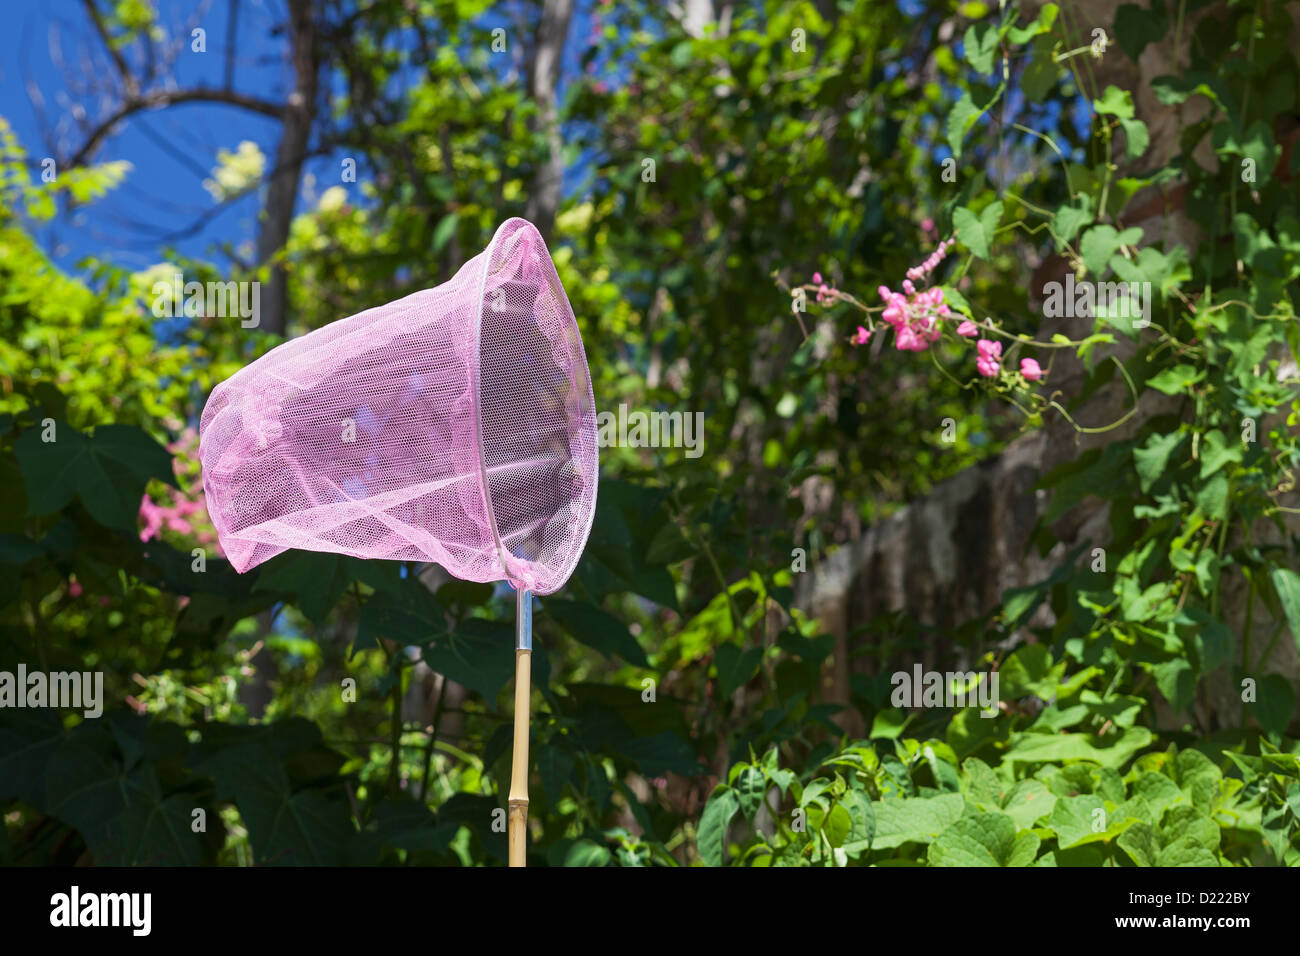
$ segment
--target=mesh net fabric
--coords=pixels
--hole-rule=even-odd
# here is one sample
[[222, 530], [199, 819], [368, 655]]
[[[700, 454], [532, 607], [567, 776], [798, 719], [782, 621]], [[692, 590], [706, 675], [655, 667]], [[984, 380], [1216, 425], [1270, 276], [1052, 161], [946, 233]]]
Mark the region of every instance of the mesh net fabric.
[[488, 247], [442, 285], [333, 323], [277, 347], [214, 388], [200, 420], [200, 454], [206, 499], [224, 551], [240, 573], [291, 547], [360, 557], [437, 562], [458, 578], [481, 582], [503, 579], [546, 595], [568, 579], [587, 540], [595, 507], [598, 469], [595, 410], [589, 374], [576, 322], [541, 235], [529, 222], [515, 217], [501, 224]]

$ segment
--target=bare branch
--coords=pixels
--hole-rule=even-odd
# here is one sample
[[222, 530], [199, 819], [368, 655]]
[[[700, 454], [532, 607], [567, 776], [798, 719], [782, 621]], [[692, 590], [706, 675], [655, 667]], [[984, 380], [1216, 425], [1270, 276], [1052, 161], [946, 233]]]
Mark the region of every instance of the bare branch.
[[140, 111], [192, 102], [224, 103], [282, 120], [286, 110], [286, 106], [234, 91], [205, 87], [175, 90], [162, 89], [154, 90], [126, 100], [106, 119], [100, 122], [89, 134], [85, 142], [64, 168], [73, 168], [84, 164], [118, 123]]
[[129, 69], [119, 50], [114, 45], [94, 0], [83, 0], [83, 5], [99, 36], [122, 77], [127, 100], [132, 98], [139, 92], [136, 79]]

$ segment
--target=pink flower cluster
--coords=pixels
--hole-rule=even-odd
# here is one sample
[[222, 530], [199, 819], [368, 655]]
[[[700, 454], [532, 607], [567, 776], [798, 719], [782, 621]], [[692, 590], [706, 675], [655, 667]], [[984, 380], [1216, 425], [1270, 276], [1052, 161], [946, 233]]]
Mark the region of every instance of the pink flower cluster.
[[[941, 288], [937, 286], [922, 290], [917, 289], [915, 283], [925, 280], [945, 258], [955, 240], [949, 239], [940, 242], [936, 250], [921, 264], [908, 269], [899, 293], [884, 285], [879, 286], [878, 291], [886, 306], [881, 317], [895, 330], [896, 349], [910, 351], [924, 351], [942, 335], [941, 322], [951, 314]], [[852, 343], [858, 345], [865, 344], [872, 332], [860, 325]]]
[[996, 377], [1000, 371], [1000, 363], [1003, 345], [999, 342], [980, 338], [977, 342], [977, 369], [980, 374], [986, 377]]
[[[165, 489], [170, 501], [159, 505], [147, 494], [142, 498], [139, 514], [145, 524], [140, 533], [140, 540], [146, 542], [158, 536], [164, 528], [180, 534], [193, 535], [200, 544], [214, 546], [219, 554], [220, 549], [207, 516], [201, 480], [197, 480], [185, 493], [171, 488]], [[173, 467], [183, 486], [186, 480], [184, 458], [191, 457], [197, 449], [198, 435], [191, 426], [182, 431], [181, 437], [166, 446], [174, 454]]]
[[824, 282], [820, 272], [813, 273], [813, 282], [818, 285], [818, 290], [816, 296], [817, 303], [822, 304], [832, 301], [836, 298], [836, 291], [834, 287]]
[[[906, 351], [924, 351], [942, 336], [942, 322], [953, 315], [939, 286], [918, 290], [915, 283], [925, 282], [955, 245], [955, 237], [941, 241], [933, 253], [922, 263], [907, 270], [900, 292], [893, 291], [886, 285], [879, 286], [878, 292], [885, 304], [881, 318], [894, 329], [896, 349]], [[981, 376], [995, 378], [1000, 376], [1003, 347], [1001, 342], [980, 338], [976, 341], [977, 369]], [[1041, 381], [1045, 374], [1036, 359], [1021, 359], [1020, 373], [1027, 382]], [[813, 280], [818, 285], [817, 302], [821, 303], [841, 297], [840, 293], [823, 283], [821, 273], [814, 273]], [[958, 337], [973, 338], [979, 335], [979, 326], [969, 319], [962, 319], [955, 330]], [[853, 346], [866, 345], [873, 333], [872, 329], [859, 325], [850, 340]], [[923, 231], [930, 232], [934, 227], [933, 221], [927, 218], [922, 224]]]
[[877, 290], [887, 305], [881, 316], [896, 332], [896, 348], [900, 350], [923, 351], [941, 337], [941, 321], [951, 313], [939, 286], [921, 291], [916, 290], [911, 278], [903, 281], [903, 293], [895, 292], [883, 285]]
[[[194, 533], [193, 525], [185, 518], [202, 510], [202, 505], [198, 502], [178, 498], [168, 505], [157, 505], [149, 496], [145, 495], [142, 499], [139, 515], [144, 519], [145, 525], [140, 534], [141, 541], [147, 541], [156, 536], [165, 525], [169, 530], [184, 534]], [[197, 537], [205, 543], [204, 536], [211, 540], [211, 532], [200, 531]]]
[[923, 279], [939, 265], [946, 256], [949, 249], [956, 241], [951, 239], [942, 240], [936, 250], [921, 265], [913, 267], [907, 271], [907, 279], [915, 281]]

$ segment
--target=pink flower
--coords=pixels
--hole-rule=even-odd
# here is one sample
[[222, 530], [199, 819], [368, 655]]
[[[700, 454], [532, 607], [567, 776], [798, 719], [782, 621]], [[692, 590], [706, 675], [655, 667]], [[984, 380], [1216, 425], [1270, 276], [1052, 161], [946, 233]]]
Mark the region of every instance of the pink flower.
[[980, 338], [977, 342], [977, 371], [984, 377], [996, 377], [1000, 371], [1000, 360], [1002, 349], [1001, 343]]
[[74, 580], [69, 583], [68, 588], [68, 593], [70, 597], [76, 598], [81, 596], [83, 592], [83, 589], [79, 582]]
[[1020, 367], [1021, 373], [1026, 380], [1031, 381], [1037, 381], [1043, 378], [1044, 373], [1039, 364], [1035, 359], [1029, 358], [1021, 359]]
[[978, 329], [974, 322], [965, 319], [957, 328], [957, 334], [964, 337], [972, 337], [977, 335]]
[[858, 326], [856, 335], [852, 340], [852, 344], [856, 346], [865, 345], [868, 341], [871, 335], [871, 331], [862, 326]]
[[934, 230], [934, 223], [932, 219], [927, 217], [921, 221], [921, 229], [928, 234]]
[[813, 277], [813, 283], [821, 285], [823, 281], [820, 272], [814, 272]]
[[896, 346], [898, 350], [923, 351], [927, 348], [927, 343], [911, 326], [903, 326], [896, 332]]

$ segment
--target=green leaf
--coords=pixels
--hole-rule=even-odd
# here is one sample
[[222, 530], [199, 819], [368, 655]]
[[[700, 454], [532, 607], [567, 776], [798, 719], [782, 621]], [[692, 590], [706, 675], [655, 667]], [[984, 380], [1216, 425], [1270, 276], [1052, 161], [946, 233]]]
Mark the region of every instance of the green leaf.
[[1284, 734], [1295, 711], [1296, 703], [1295, 691], [1290, 681], [1281, 674], [1268, 674], [1259, 681], [1257, 689], [1257, 700], [1254, 706], [1256, 718], [1262, 728], [1271, 733]]
[[423, 803], [404, 794], [394, 797], [384, 798], [373, 811], [350, 851], [348, 862], [357, 866], [378, 863], [383, 847], [413, 852], [446, 853], [460, 828], [456, 822], [440, 823], [429, 808]]
[[1229, 657], [1234, 639], [1231, 629], [1225, 624], [1201, 608], [1192, 608], [1187, 611], [1188, 616], [1199, 625], [1193, 640], [1194, 645], [1198, 647], [1202, 672], [1207, 673], [1222, 665]]
[[740, 808], [740, 798], [731, 787], [719, 786], [711, 795], [702, 814], [697, 835], [697, 846], [701, 857], [707, 866], [722, 866], [726, 861], [726, 837], [729, 826], [736, 813]]
[[108, 527], [133, 531], [137, 528], [140, 503], [150, 478], [155, 478], [176, 487], [170, 454], [141, 429], [123, 425], [100, 425], [89, 438], [65, 423], [55, 422], [53, 442], [42, 441], [43, 428], [30, 428], [19, 437], [14, 448], [24, 480], [30, 514], [47, 515], [64, 507], [76, 493], [96, 521]]
[[1035, 103], [1042, 103], [1057, 84], [1062, 68], [1055, 56], [1059, 41], [1050, 33], [1044, 33], [1034, 38], [1031, 48], [1030, 61], [1021, 74], [1021, 88], [1028, 100]]
[[[447, 631], [444, 613], [431, 593], [420, 583], [412, 582], [399, 593], [376, 592], [366, 601], [359, 618], [353, 651], [378, 647], [378, 638], [384, 638], [405, 646], [422, 645]], [[310, 599], [311, 606], [317, 611], [326, 601], [319, 593]]]
[[740, 803], [740, 808], [746, 818], [752, 820], [758, 809], [762, 804], [765, 792], [768, 785], [765, 774], [759, 768], [751, 766], [745, 766], [736, 779], [735, 784]]
[[1056, 238], [1062, 242], [1071, 242], [1082, 227], [1093, 220], [1095, 214], [1092, 208], [1092, 201], [1090, 195], [1082, 194], [1079, 198], [1078, 205], [1064, 205], [1058, 208], [1053, 217], [1052, 231]]
[[1080, 246], [1080, 254], [1090, 275], [1095, 279], [1103, 275], [1111, 258], [1121, 246], [1132, 245], [1142, 240], [1142, 230], [1137, 227], [1130, 227], [1121, 233], [1109, 225], [1092, 226], [1083, 236]]
[[1211, 140], [1217, 152], [1241, 156], [1254, 162], [1257, 180], [1265, 181], [1275, 168], [1281, 149], [1274, 141], [1271, 126], [1258, 119], [1250, 124], [1242, 134], [1238, 135], [1230, 122], [1222, 122], [1213, 126]]
[[1180, 364], [1164, 370], [1157, 375], [1147, 380], [1147, 385], [1167, 395], [1173, 396], [1188, 391], [1192, 385], [1204, 379], [1204, 372], [1186, 364]]
[[1121, 119], [1131, 119], [1134, 115], [1134, 106], [1131, 94], [1111, 84], [1105, 90], [1101, 99], [1092, 101], [1095, 111], [1101, 114], [1114, 115]]
[[646, 557], [647, 562], [651, 564], [674, 564], [694, 556], [697, 552], [676, 524], [670, 521], [664, 524], [655, 534], [651, 541]]
[[541, 747], [536, 759], [538, 773], [547, 802], [553, 807], [557, 806], [563, 794], [566, 784], [572, 779], [574, 768], [573, 756], [558, 745]]
[[[294, 786], [286, 770], [290, 758], [309, 758], [312, 748], [306, 741], [298, 742], [261, 735], [222, 750], [202, 763], [213, 774], [219, 799], [233, 799], [239, 810], [259, 865], [337, 865], [343, 863], [343, 850], [356, 834], [342, 786]], [[318, 738], [319, 732], [314, 725], [308, 725]]]
[[1040, 780], [1026, 779], [1017, 782], [1001, 801], [1001, 809], [1013, 818], [1019, 828], [1023, 829], [1031, 827], [1040, 819], [1051, 812], [1057, 799]]
[[964, 797], [957, 792], [933, 797], [914, 797], [883, 800], [875, 804], [876, 833], [873, 849], [887, 849], [911, 842], [928, 844], [951, 824], [961, 817], [964, 809]]
[[[1117, 813], [1106, 814], [1103, 798], [1095, 794], [1080, 794], [1076, 796], [1058, 798], [1047, 824], [1056, 834], [1059, 848], [1066, 849], [1094, 842], [1110, 841], [1122, 833], [1135, 822], [1134, 818]], [[1099, 831], [1094, 828], [1099, 825], [1103, 828]]]
[[1056, 19], [1059, 9], [1055, 3], [1045, 3], [1036, 18], [1024, 27], [1012, 26], [1007, 32], [1007, 37], [1011, 43], [1019, 45], [1036, 36], [1050, 30]]
[[1298, 650], [1300, 650], [1300, 575], [1288, 568], [1276, 567], [1270, 571], [1270, 578], [1276, 592]]
[[824, 820], [821, 829], [831, 847], [837, 849], [842, 847], [848, 838], [853, 826], [853, 821], [850, 812], [841, 804], [837, 802], [831, 807]]
[[1216, 854], [1207, 849], [1192, 838], [1182, 838], [1161, 850], [1156, 859], [1155, 865], [1159, 867], [1216, 867], [1220, 865]]
[[1236, 442], [1229, 444], [1217, 428], [1206, 434], [1201, 444], [1201, 461], [1200, 478], [1205, 479], [1212, 475], [1229, 463], [1241, 463], [1243, 459], [1243, 450], [1240, 444]]
[[544, 609], [578, 641], [608, 657], [618, 656], [636, 667], [648, 667], [649, 663], [642, 648], [626, 626], [614, 616], [591, 604], [574, 600], [556, 599], [543, 602]]
[[1049, 649], [1044, 644], [1030, 644], [1020, 648], [1009, 656], [999, 670], [1000, 692], [1005, 699], [1013, 699], [1032, 694], [1045, 701], [1053, 697], [1066, 666], [1064, 661], [1053, 664]]
[[1135, 159], [1145, 153], [1149, 146], [1150, 140], [1149, 132], [1145, 123], [1135, 118], [1119, 120], [1121, 126], [1125, 133], [1126, 145], [1126, 158]]
[[609, 849], [585, 838], [579, 838], [569, 845], [565, 853], [562, 866], [567, 867], [602, 867], [612, 865], [613, 857]]
[[959, 240], [970, 249], [972, 253], [981, 258], [988, 259], [998, 223], [1002, 217], [1003, 205], [999, 200], [984, 209], [978, 216], [967, 207], [958, 207], [953, 214], [953, 223]]
[[308, 551], [290, 550], [272, 559], [260, 568], [252, 590], [282, 592], [296, 597], [298, 606], [309, 619], [318, 624], [328, 615], [351, 582], [346, 560], [340, 555]]
[[[1152, 286], [1152, 299], [1165, 297], [1191, 277], [1191, 270], [1185, 247], [1179, 246], [1167, 254], [1151, 246], [1147, 246], [1139, 250], [1136, 257], [1130, 260], [1118, 255], [1112, 255], [1108, 263], [1119, 278], [1130, 283], [1150, 282]], [[1122, 237], [1134, 234], [1135, 230], [1126, 230]]]
[[643, 775], [649, 777], [660, 776], [670, 772], [689, 777], [697, 775], [702, 771], [694, 752], [683, 737], [673, 732], [665, 731], [655, 735], [624, 740], [618, 746], [618, 755], [631, 761]]
[[[958, 819], [943, 831], [929, 846], [928, 859], [931, 866], [996, 867], [1011, 865], [1028, 865], [1024, 862], [1010, 863], [1016, 844], [1017, 828], [1010, 816], [999, 812], [981, 812]], [[1037, 849], [1037, 837], [1034, 836], [1033, 850]], [[1032, 862], [1033, 854], [1030, 850], [1028, 862]]]
[[1198, 509], [1207, 519], [1216, 520], [1226, 513], [1229, 482], [1224, 474], [1219, 473], [1194, 493], [1194, 500]]
[[1153, 829], [1149, 824], [1140, 821], [1133, 824], [1120, 835], [1116, 843], [1138, 867], [1149, 867], [1156, 866], [1160, 848]]
[[948, 285], [943, 285], [944, 300], [952, 310], [956, 311], [968, 317], [974, 317], [970, 304], [962, 292], [954, 286]]
[[1190, 803], [1190, 795], [1183, 792], [1174, 781], [1164, 774], [1149, 771], [1140, 773], [1131, 785], [1130, 793], [1134, 797], [1140, 797], [1151, 810], [1153, 819], [1158, 819], [1163, 815], [1165, 810], [1179, 803]]
[[432, 239], [432, 253], [436, 255], [446, 246], [454, 234], [459, 222], [459, 213], [451, 213], [442, 217], [434, 231]]
[[974, 103], [968, 90], [963, 90], [948, 116], [947, 127], [947, 140], [955, 159], [961, 159], [965, 137], [984, 111]]
[[1167, 34], [1167, 17], [1160, 13], [1129, 3], [1120, 6], [1115, 12], [1114, 30], [1119, 46], [1132, 61], [1136, 63], [1142, 51], [1148, 44], [1163, 39]]
[[476, 691], [489, 701], [494, 700], [501, 689], [511, 678], [514, 671], [513, 628], [504, 624], [472, 618], [460, 623], [454, 632], [436, 638], [432, 645], [425, 644], [422, 653], [423, 659], [433, 670]]
[[963, 36], [964, 57], [979, 73], [986, 74], [992, 72], [999, 43], [999, 31], [996, 24], [988, 22], [970, 25]]
[[876, 827], [874, 805], [868, 796], [860, 790], [851, 790], [842, 797], [842, 802], [849, 812], [853, 823], [842, 847], [850, 856], [870, 850], [873, 841]]
[[1184, 435], [1180, 430], [1164, 434], [1154, 433], [1148, 437], [1144, 446], [1133, 450], [1136, 471], [1139, 477], [1139, 483], [1143, 492], [1149, 492], [1166, 470], [1170, 455], [1183, 441]]
[[1135, 726], [1127, 730], [1117, 739], [1107, 739], [1104, 747], [1096, 736], [1081, 734], [1048, 734], [1026, 733], [1018, 735], [1004, 759], [1009, 763], [1052, 763], [1079, 760], [1089, 760], [1114, 768], [1120, 768], [1136, 753], [1151, 743], [1152, 737], [1151, 731], [1145, 727]]
[[759, 647], [742, 648], [729, 642], [717, 646], [715, 653], [715, 662], [718, 674], [720, 693], [727, 698], [737, 689], [751, 679], [757, 671], [763, 655], [763, 649]]

